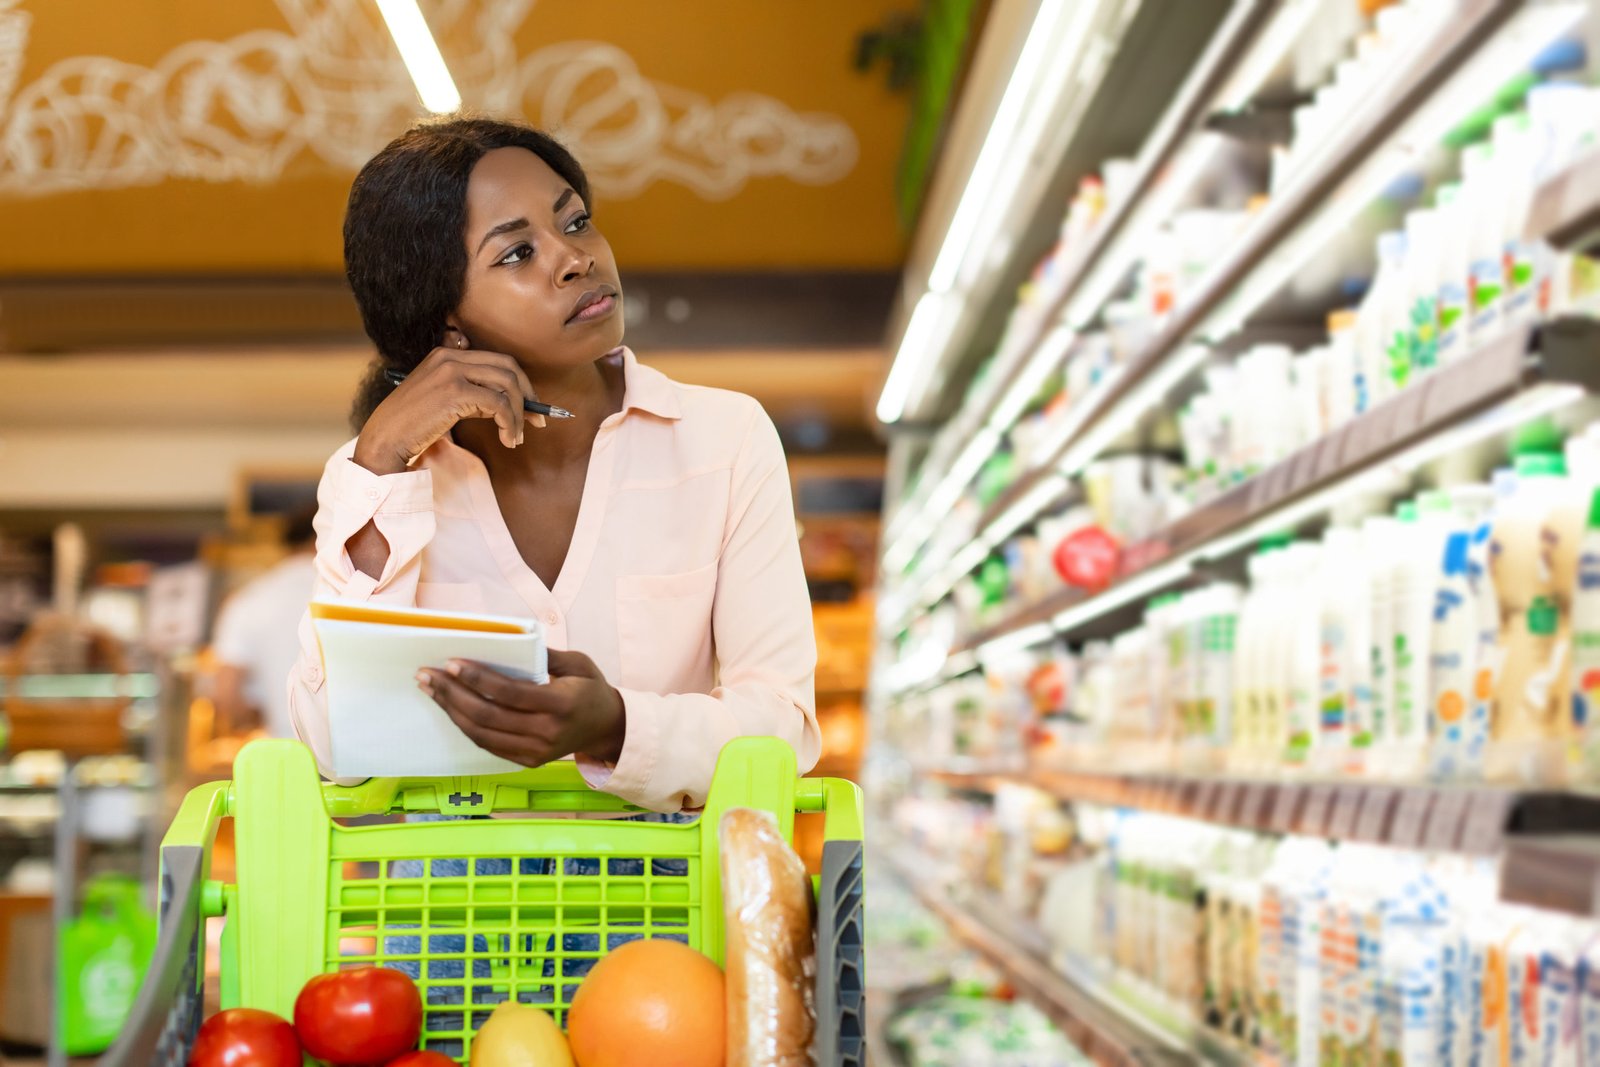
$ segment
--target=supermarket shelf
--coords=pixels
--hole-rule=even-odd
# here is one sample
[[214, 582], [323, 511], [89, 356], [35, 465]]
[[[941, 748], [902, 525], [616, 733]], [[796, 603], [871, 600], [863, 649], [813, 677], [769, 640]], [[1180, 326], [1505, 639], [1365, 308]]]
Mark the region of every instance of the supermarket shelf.
[[1135, 600], [1184, 583], [1197, 563], [1220, 559], [1251, 543], [1268, 529], [1288, 527], [1325, 509], [1332, 499], [1370, 473], [1383, 474], [1386, 464], [1419, 465], [1441, 446], [1440, 436], [1452, 429], [1486, 437], [1530, 413], [1524, 397], [1552, 404], [1577, 395], [1558, 391], [1541, 398], [1530, 392], [1540, 386], [1600, 389], [1600, 322], [1566, 317], [1537, 328], [1514, 329], [1276, 465], [1219, 496], [1127, 553], [1134, 562], [1111, 587], [1095, 595], [1071, 587], [1019, 609], [957, 643], [951, 654], [964, 653], [1029, 630], [1039, 630], [1040, 641], [1049, 635], [1042, 628], [1069, 635]]
[[1600, 250], [1600, 150], [1595, 150], [1546, 182], [1536, 193], [1530, 210], [1527, 231], [1530, 236], [1542, 237], [1558, 247], [1591, 253]]
[[[1271, 201], [1236, 245], [1222, 257], [1190, 298], [1182, 302], [1148, 345], [1071, 424], [1071, 430], [1044, 462], [1023, 476], [982, 515], [975, 543], [988, 550], [1034, 519], [1060, 493], [1050, 491], [1092, 459], [1108, 441], [1107, 429], [1137, 417], [1183, 376], [1190, 337], [1258, 270], [1271, 264], [1274, 251], [1291, 234], [1325, 208], [1331, 194], [1441, 86], [1520, 5], [1514, 0], [1476, 0], [1440, 29], [1417, 62], [1404, 65], [1390, 81], [1376, 88], [1372, 95], [1395, 101], [1389, 108], [1368, 108], [1343, 127], [1341, 138], [1321, 153], [1320, 160]], [[935, 578], [904, 606], [906, 616], [941, 599], [961, 576], [948, 560], [923, 561]]]
[[[1132, 774], [1038, 769], [1020, 775], [931, 771], [925, 776], [953, 787], [990, 793], [1003, 784], [1029, 785], [1066, 801], [1151, 810], [1259, 832], [1287, 833], [1429, 851], [1493, 855], [1521, 849], [1530, 836], [1600, 831], [1600, 794], [1468, 785], [1400, 785], [1354, 780], [1296, 780], [1170, 773]], [[1600, 850], [1596, 851], [1596, 871], [1600, 878]]]
[[1177, 1036], [1150, 1024], [1117, 1000], [1091, 976], [1067, 976], [1056, 969], [1043, 951], [1043, 934], [1013, 917], [1000, 901], [979, 894], [970, 905], [960, 902], [950, 891], [930, 885], [925, 871], [907, 857], [889, 856], [889, 867], [908, 885], [925, 906], [950, 928], [955, 937], [986, 958], [1018, 993], [1041, 1009], [1063, 1032], [1097, 1063], [1135, 1067], [1225, 1062], [1209, 1049], [1202, 1055]]
[[[1276, 4], [1276, 0], [1241, 0], [1230, 10], [1175, 99], [1146, 141], [1126, 194], [1110, 209], [1086, 244], [1063, 266], [1049, 290], [1042, 294], [1026, 327], [1000, 352], [985, 384], [973, 392], [941, 434], [924, 466], [944, 473], [892, 520], [886, 542], [908, 560], [936, 529], [934, 518], [946, 510], [986, 456], [1000, 441], [994, 423], [1009, 423], [1037, 387], [1050, 362], [1039, 354], [1068, 304], [1117, 241], [1190, 132], [1205, 119], [1209, 107]], [[919, 534], [907, 534], [920, 525], [926, 527]]]

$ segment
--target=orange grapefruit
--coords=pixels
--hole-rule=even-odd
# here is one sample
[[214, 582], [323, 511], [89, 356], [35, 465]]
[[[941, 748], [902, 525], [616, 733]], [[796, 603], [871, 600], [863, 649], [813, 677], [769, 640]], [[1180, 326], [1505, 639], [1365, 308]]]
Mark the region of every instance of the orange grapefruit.
[[569, 1042], [579, 1067], [722, 1067], [726, 1058], [724, 973], [706, 956], [680, 943], [662, 940], [640, 940], [617, 948], [598, 962], [575, 994], [567, 1019]]

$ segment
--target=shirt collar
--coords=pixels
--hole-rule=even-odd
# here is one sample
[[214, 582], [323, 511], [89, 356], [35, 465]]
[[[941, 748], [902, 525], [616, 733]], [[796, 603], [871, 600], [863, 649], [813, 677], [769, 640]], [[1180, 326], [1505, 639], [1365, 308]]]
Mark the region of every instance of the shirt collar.
[[657, 370], [639, 363], [634, 353], [625, 345], [608, 354], [608, 358], [621, 358], [624, 374], [623, 412], [640, 411], [671, 420], [681, 419], [682, 411], [676, 383]]

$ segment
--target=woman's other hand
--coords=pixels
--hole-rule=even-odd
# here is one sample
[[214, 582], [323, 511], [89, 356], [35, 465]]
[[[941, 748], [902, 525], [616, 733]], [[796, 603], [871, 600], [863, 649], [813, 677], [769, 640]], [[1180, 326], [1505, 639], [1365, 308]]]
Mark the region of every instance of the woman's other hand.
[[624, 701], [588, 656], [575, 652], [550, 650], [549, 659], [550, 682], [546, 685], [511, 677], [481, 663], [453, 659], [444, 669], [428, 668], [418, 673], [418, 686], [446, 711], [455, 724], [481, 748], [524, 766], [535, 767], [576, 753], [613, 765], [620, 757], [625, 735]]
[[512, 357], [500, 353], [458, 348], [436, 347], [373, 412], [362, 429], [353, 456], [356, 463], [380, 475], [404, 472], [411, 461], [464, 419], [485, 418], [495, 421], [501, 443], [509, 449], [522, 444], [525, 420], [538, 428], [545, 425], [544, 416], [524, 414], [523, 401], [537, 399], [525, 372]]

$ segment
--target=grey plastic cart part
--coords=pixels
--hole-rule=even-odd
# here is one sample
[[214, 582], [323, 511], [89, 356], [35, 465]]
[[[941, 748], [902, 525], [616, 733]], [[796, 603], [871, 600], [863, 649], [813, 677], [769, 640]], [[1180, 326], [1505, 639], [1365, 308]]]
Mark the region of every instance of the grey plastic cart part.
[[817, 1019], [816, 1045], [818, 1062], [826, 1067], [864, 1067], [866, 1052], [863, 865], [864, 853], [862, 841], [837, 840], [824, 843], [816, 929], [819, 966], [816, 993]]
[[202, 1019], [203, 987], [200, 975], [205, 924], [201, 913], [205, 862], [204, 849], [194, 846], [177, 846], [162, 849], [161, 920], [156, 953], [137, 997], [128, 1022], [113, 1045], [98, 1061], [98, 1067], [185, 1067]]

